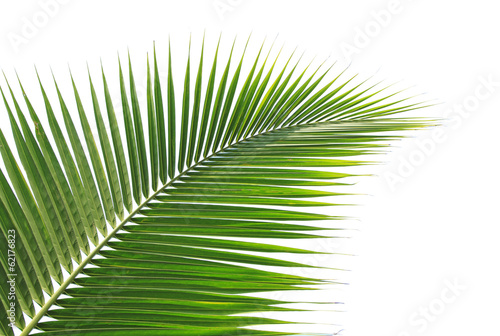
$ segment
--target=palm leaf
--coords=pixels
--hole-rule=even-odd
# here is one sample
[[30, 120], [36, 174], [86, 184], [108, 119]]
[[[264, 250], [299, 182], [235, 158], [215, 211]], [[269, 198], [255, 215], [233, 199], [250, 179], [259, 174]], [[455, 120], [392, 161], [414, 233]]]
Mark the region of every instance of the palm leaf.
[[[191, 84], [191, 50], [186, 64], [181, 109], [176, 109], [172, 57], [169, 47], [167, 89], [162, 89], [156, 50], [153, 55], [153, 70], [147, 60], [147, 83], [146, 106], [140, 106], [130, 56], [128, 60], [128, 87], [121, 64], [114, 84], [119, 85], [123, 122], [119, 125], [108, 86], [108, 79], [101, 68], [104, 92], [97, 92], [89, 76], [89, 85], [98, 138], [94, 138], [76, 83], [71, 79], [79, 122], [74, 121], [56, 82], [57, 99], [50, 99], [39, 80], [46, 112], [35, 109], [23, 89], [24, 107], [10, 88], [1, 90], [12, 132], [15, 149], [0, 130], [0, 152], [4, 163], [0, 173], [0, 224], [2, 238], [8, 243], [11, 230], [16, 231], [16, 295], [10, 299], [4, 282], [0, 296], [1, 334], [13, 335], [13, 329], [6, 324], [11, 302], [18, 308], [11, 321], [25, 336], [37, 330], [49, 335], [288, 335], [284, 333], [256, 330], [248, 327], [263, 324], [286, 324], [280, 320], [240, 314], [270, 311], [295, 311], [282, 305], [290, 302], [260, 298], [253, 294], [261, 292], [315, 289], [317, 285], [331, 282], [312, 277], [290, 275], [288, 269], [299, 267], [315, 268], [287, 255], [319, 254], [313, 251], [264, 242], [258, 239], [307, 239], [325, 237], [325, 227], [317, 221], [338, 221], [344, 218], [311, 212], [310, 208], [338, 205], [322, 198], [346, 194], [347, 185], [342, 179], [355, 176], [346, 172], [346, 168], [367, 164], [363, 155], [379, 153], [392, 140], [402, 137], [401, 132], [427, 126], [430, 120], [394, 116], [400, 113], [425, 107], [423, 103], [409, 103], [393, 94], [383, 96], [372, 87], [362, 89], [363, 83], [352, 86], [353, 77], [340, 81], [342, 73], [322, 85], [331, 68], [298, 71], [299, 61], [292, 62], [295, 53], [285, 58], [285, 64], [280, 70], [281, 51], [274, 57], [261, 46], [246, 75], [242, 71], [248, 44], [237, 64], [233, 63], [234, 41], [227, 60], [223, 62], [218, 43], [208, 78], [204, 78], [204, 41], [193, 88]], [[13, 276], [8, 261], [2, 254], [0, 271], [2, 278]], [[54, 108], [58, 101], [65, 127], [59, 126]], [[181, 111], [180, 134], [176, 130], [176, 111]], [[44, 112], [49, 124], [47, 130], [39, 120]], [[25, 116], [27, 111], [33, 123], [31, 127]], [[80, 139], [78, 128], [83, 131], [84, 140]], [[52, 279], [59, 285], [54, 290]], [[22, 312], [29, 318], [26, 324]], [[251, 242], [241, 238], [257, 239]]]

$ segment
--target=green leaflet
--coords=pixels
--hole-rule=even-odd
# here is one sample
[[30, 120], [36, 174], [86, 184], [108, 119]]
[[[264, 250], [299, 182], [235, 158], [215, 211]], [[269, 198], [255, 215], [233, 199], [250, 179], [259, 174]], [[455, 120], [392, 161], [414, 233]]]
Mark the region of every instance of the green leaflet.
[[179, 157], [178, 166], [179, 172], [183, 172], [185, 164], [187, 152], [186, 148], [188, 139], [189, 114], [190, 104], [190, 78], [191, 46], [191, 38], [190, 36], [189, 45], [188, 58], [187, 63], [184, 84], [183, 97], [182, 110], [181, 125], [180, 142]]
[[165, 122], [164, 109], [160, 79], [159, 73], [156, 52], [156, 48], [153, 55], [154, 63], [154, 105], [155, 109], [156, 129], [158, 139], [157, 143], [158, 149], [159, 171], [159, 177], [162, 184], [166, 184], [168, 172], [167, 169], [167, 140]]
[[[97, 183], [107, 221], [113, 226], [115, 225], [115, 217], [114, 212], [123, 217], [123, 211], [119, 206], [118, 200], [122, 199], [117, 190], [117, 179], [116, 174], [113, 173], [111, 162], [107, 162], [109, 163], [108, 178], [112, 179], [109, 185], [108, 185], [102, 164], [89, 123], [74, 81], [72, 77], [72, 83], [80, 121], [91, 160], [93, 170]], [[78, 149], [74, 150], [77, 156], [82, 156], [81, 161], [87, 161], [83, 158], [84, 152], [80, 144]], [[67, 121], [67, 123], [70, 123], [71, 118], [67, 112], [63, 108], [63, 115]], [[76, 139], [76, 131], [74, 127], [68, 126], [75, 134]], [[110, 161], [109, 153], [109, 149], [107, 149], [109, 155], [103, 155]], [[111, 195], [111, 186], [113, 186], [113, 195]], [[97, 115], [96, 107], [94, 105], [94, 111]], [[100, 133], [102, 133], [102, 124], [99, 128], [101, 129]], [[108, 148], [109, 144], [108, 142], [108, 146], [103, 145], [104, 148]], [[94, 100], [95, 93], [93, 95], [93, 102]]]
[[[132, 200], [129, 177], [124, 151], [119, 128], [110, 95], [104, 72], [101, 64], [102, 77], [103, 77], [104, 90], [106, 106], [113, 143], [113, 147], [115, 155], [122, 195], [122, 199], [127, 210], [127, 211], [131, 212], [132, 206]], [[129, 144], [133, 145], [133, 139], [131, 139]], [[129, 129], [130, 127], [130, 120], [128, 120]], [[127, 116], [123, 119], [127, 120]]]
[[[131, 103], [133, 115], [135, 136], [137, 143], [136, 147], [139, 163], [141, 178], [141, 183], [143, 196], [147, 197], [149, 193], [149, 182], [148, 169], [146, 145], [145, 144], [143, 124], [137, 95], [130, 57], [129, 55], [129, 67], [130, 93]], [[153, 105], [150, 101], [149, 74], [149, 65], [148, 68], [148, 102], [147, 106], [148, 116], [148, 125], [150, 128], [150, 136], [155, 128], [151, 129], [153, 125], [149, 124], [150, 112], [150, 105]], [[124, 107], [127, 105], [124, 101], [127, 99], [125, 90], [122, 88], [122, 100]], [[123, 82], [120, 66], [120, 83]], [[133, 150], [133, 145], [130, 145], [129, 152]], [[156, 162], [153, 159], [152, 157], [152, 162]], [[150, 144], [152, 148], [154, 147]]]
[[189, 168], [192, 165], [195, 153], [198, 132], [199, 116], [201, 100], [202, 83], [203, 71], [204, 47], [204, 37], [203, 39], [199, 64], [196, 79], [194, 93], [194, 97], [193, 108], [191, 116], [191, 122], [189, 142], [187, 154], [186, 164]]
[[[89, 74], [89, 78], [94, 114], [98, 132], [105, 165], [106, 173], [109, 182], [109, 186], [113, 203], [113, 207], [115, 212], [122, 221], [124, 214], [123, 211], [123, 206], [124, 204], [122, 195], [120, 192], [120, 184], [115, 161], [104, 122], [100, 109], [95, 90]], [[98, 154], [96, 148], [89, 151], [94, 154], [96, 165], [98, 161]], [[88, 146], [93, 147], [93, 142], [91, 136], [85, 136], [88, 138], [87, 143]], [[112, 115], [110, 119], [115, 118], [114, 113], [111, 106], [110, 110]], [[122, 157], [123, 153], [117, 152], [117, 158]], [[81, 112], [81, 118], [85, 115], [84, 112]], [[127, 196], [130, 197], [130, 189]], [[111, 113], [108, 109], [108, 115]]]
[[[141, 203], [141, 188], [145, 182], [146, 187], [147, 186], [146, 177], [141, 178], [142, 168], [139, 168], [139, 161], [137, 148], [140, 146], [144, 146], [144, 139], [143, 135], [139, 133], [135, 133], [126, 91], [123, 74], [120, 61], [118, 59], [119, 65], [119, 76], [121, 97], [123, 116], [126, 133], [126, 137], [131, 173], [132, 188], [134, 199], [137, 205]], [[142, 130], [142, 121], [139, 120], [134, 123], [138, 124], [137, 128]], [[126, 169], [125, 159], [123, 156], [123, 164]], [[116, 131], [119, 131], [118, 125], [116, 125]], [[120, 143], [118, 136], [116, 142]], [[108, 97], [106, 102], [108, 105]], [[140, 111], [136, 114], [140, 115]], [[138, 137], [137, 142], [136, 141], [136, 136]], [[123, 150], [121, 146], [119, 150]], [[109, 92], [106, 96], [109, 97]], [[108, 91], [107, 86], [106, 87], [106, 91]], [[134, 112], [134, 118], [136, 113]], [[130, 208], [127, 210], [131, 211]]]
[[[203, 154], [204, 157], [207, 157], [213, 143], [217, 128], [224, 125], [217, 126], [220, 121], [220, 117], [224, 96], [225, 90], [227, 83], [232, 56], [236, 39], [235, 39], [233, 43], [227, 64], [221, 79], [220, 83], [215, 100], [210, 125], [208, 129], [208, 133], [207, 140]], [[226, 104], [230, 104], [228, 100]], [[230, 99], [228, 96], [226, 99]], [[230, 92], [227, 93], [230, 94]]]
[[168, 125], [168, 175], [170, 179], [174, 178], [176, 162], [176, 138], [175, 97], [172, 71], [171, 52], [170, 41], [169, 43], [169, 49], [168, 72], [168, 85], [167, 89], [168, 97], [168, 119], [167, 117]]
[[[153, 91], [149, 61], [148, 57], [147, 64], [147, 103], [148, 119], [149, 141], [150, 160], [151, 170], [151, 186], [153, 190], [157, 190], [158, 184], [159, 175], [158, 164], [158, 139], [157, 118], [155, 107], [155, 99], [153, 96]], [[131, 76], [131, 84], [132, 82], [132, 78]], [[132, 72], [131, 72], [130, 71], [132, 77]]]
[[217, 60], [220, 42], [220, 37], [216, 49], [213, 63], [208, 82], [206, 92], [202, 115], [201, 118], [200, 130], [198, 134], [197, 148], [195, 154], [194, 159], [196, 163], [200, 160], [202, 149], [205, 144], [205, 139], [207, 135], [208, 130], [207, 130], [209, 118], [209, 114], [212, 108], [212, 102], [215, 84], [215, 77], [217, 64]]

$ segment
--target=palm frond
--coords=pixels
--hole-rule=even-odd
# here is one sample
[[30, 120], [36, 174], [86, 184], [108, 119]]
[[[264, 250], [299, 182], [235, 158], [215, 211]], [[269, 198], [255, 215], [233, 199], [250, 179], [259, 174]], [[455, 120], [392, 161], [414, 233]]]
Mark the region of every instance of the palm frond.
[[[325, 228], [316, 222], [340, 220], [344, 217], [314, 213], [303, 209], [336, 205], [321, 198], [345, 194], [348, 186], [341, 179], [354, 176], [343, 169], [366, 164], [364, 155], [378, 153], [391, 141], [402, 136], [401, 131], [416, 129], [429, 125], [429, 120], [394, 116], [401, 113], [425, 107], [424, 103], [412, 103], [393, 94], [383, 95], [373, 86], [363, 90], [364, 82], [353, 86], [354, 78], [342, 79], [343, 71], [326, 84], [322, 84], [333, 68], [300, 69], [293, 52], [280, 68], [281, 50], [273, 60], [263, 43], [247, 74], [242, 71], [249, 42], [238, 61], [233, 62], [236, 39], [225, 62], [217, 44], [207, 79], [203, 76], [206, 61], [204, 41], [196, 72], [192, 74], [191, 40], [182, 90], [174, 89], [172, 54], [169, 46], [166, 83], [161, 83], [156, 50], [147, 62], [146, 105], [140, 106], [130, 56], [128, 60], [128, 80], [118, 59], [119, 77], [111, 82], [101, 67], [103, 92], [97, 92], [90, 74], [87, 88], [76, 84], [71, 76], [74, 97], [63, 97], [55, 80], [57, 99], [50, 99], [39, 79], [46, 112], [34, 108], [22, 86], [24, 104], [17, 98], [8, 82], [1, 90], [12, 132], [15, 150], [0, 129], [0, 152], [4, 162], [0, 173], [0, 228], [8, 249], [16, 249], [16, 266], [3, 252], [0, 258], [2, 279], [15, 278], [16, 293], [12, 296], [6, 281], [0, 287], [1, 334], [12, 335], [16, 327], [25, 336], [37, 330], [47, 335], [290, 335], [285, 333], [254, 330], [247, 327], [264, 324], [285, 324], [281, 320], [240, 315], [244, 313], [268, 311], [294, 311], [281, 305], [288, 302], [255, 297], [255, 293], [271, 291], [306, 290], [327, 282], [313, 277], [289, 275], [288, 268], [313, 266], [280, 257], [282, 253], [295, 255], [320, 253], [276, 244], [247, 241], [241, 238], [295, 239], [324, 237]], [[90, 92], [98, 139], [94, 137], [90, 120], [92, 113], [84, 108], [80, 95], [84, 89]], [[108, 83], [118, 84], [122, 110], [115, 111]], [[55, 105], [61, 110], [64, 127], [57, 122]], [[75, 113], [70, 113], [67, 103], [71, 99], [76, 105]], [[12, 305], [17, 309], [12, 315], [12, 328], [7, 324]], [[48, 128], [41, 123], [42, 112], [48, 123]]]

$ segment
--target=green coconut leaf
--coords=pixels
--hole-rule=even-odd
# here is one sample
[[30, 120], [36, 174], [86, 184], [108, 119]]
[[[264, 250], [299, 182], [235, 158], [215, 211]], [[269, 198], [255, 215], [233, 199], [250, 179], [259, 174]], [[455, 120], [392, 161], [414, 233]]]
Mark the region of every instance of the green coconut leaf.
[[[289, 274], [292, 268], [323, 268], [301, 262], [297, 256], [322, 254], [284, 242], [332, 237], [344, 217], [335, 213], [336, 196], [350, 195], [351, 180], [357, 177], [352, 168], [375, 163], [373, 155], [383, 152], [393, 140], [401, 138], [405, 132], [431, 125], [431, 120], [405, 117], [399, 114], [427, 106], [388, 88], [356, 81], [356, 76], [345, 78], [346, 69], [336, 73], [336, 67], [301, 65], [302, 56], [286, 55], [263, 43], [249, 60], [250, 39], [244, 42], [242, 56], [236, 55], [240, 42], [236, 39], [226, 55], [220, 37], [212, 59], [206, 58], [204, 37], [199, 58], [191, 52], [191, 39], [186, 63], [175, 65], [171, 46], [166, 56], [153, 52], [153, 64], [146, 60], [147, 81], [144, 107], [138, 96], [130, 56], [126, 69], [118, 62], [118, 78], [109, 78], [101, 66], [103, 92], [97, 92], [92, 81], [77, 85], [90, 87], [92, 113], [85, 109], [74, 79], [57, 79], [55, 98], [46, 92], [39, 77], [44, 107], [33, 106], [28, 97], [39, 93], [25, 91], [20, 99], [8, 83], [2, 89], [5, 116], [13, 138], [8, 140], [0, 129], [0, 222], [2, 246], [10, 241], [9, 234], [16, 231], [16, 262], [13, 267], [2, 253], [0, 272], [2, 279], [16, 270], [17, 294], [11, 299], [6, 282], [0, 286], [0, 334], [13, 335], [14, 329], [22, 335], [193, 335], [291, 335], [288, 333], [255, 330], [254, 325], [277, 325], [293, 323], [262, 317], [249, 317], [248, 313], [301, 311], [282, 306], [291, 302], [261, 298], [255, 293], [281, 291], [313, 290], [336, 281]], [[121, 110], [116, 110], [110, 92], [113, 86], [120, 91]], [[183, 87], [179, 90], [173, 77], [178, 66], [184, 74]], [[73, 89], [74, 97], [62, 97], [61, 84]], [[12, 328], [8, 319], [11, 302], [17, 307]], [[314, 211], [314, 207], [332, 207], [329, 215]], [[92, 114], [98, 130], [94, 138], [89, 120]], [[165, 81], [160, 76], [162, 67], [168, 75]], [[48, 127], [40, 121], [40, 115], [46, 116]], [[76, 109], [65, 103], [74, 99]]]

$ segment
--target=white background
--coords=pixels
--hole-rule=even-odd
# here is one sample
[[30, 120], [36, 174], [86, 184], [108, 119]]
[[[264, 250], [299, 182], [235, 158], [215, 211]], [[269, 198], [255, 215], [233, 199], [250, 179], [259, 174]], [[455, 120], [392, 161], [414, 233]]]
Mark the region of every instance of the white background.
[[[14, 80], [12, 69], [16, 68], [28, 87], [35, 86], [33, 64], [37, 66], [50, 87], [49, 65], [53, 67], [56, 75], [67, 79], [66, 63], [76, 68], [75, 75], [85, 84], [85, 62], [88, 60], [97, 77], [100, 56], [115, 77], [117, 50], [124, 57], [128, 46], [132, 55], [142, 62], [146, 51], [151, 51], [152, 41], [157, 40], [159, 51], [166, 51], [169, 33], [174, 45], [182, 47], [179, 57], [182, 67], [176, 70], [177, 78], [182, 77], [188, 35], [193, 32], [193, 40], [199, 41], [205, 29], [210, 40], [215, 40], [221, 31], [228, 44], [236, 34], [246, 37], [252, 30], [257, 41], [267, 35], [272, 40], [279, 33], [278, 44], [285, 43], [291, 50], [296, 46], [310, 58], [316, 54], [320, 60], [328, 56], [339, 61], [339, 69], [352, 62], [351, 69], [367, 77], [373, 74], [391, 83], [399, 81], [406, 87], [410, 86], [443, 104], [421, 112], [427, 116], [449, 117], [438, 141], [429, 131], [415, 133], [415, 137], [401, 142], [385, 157], [386, 165], [371, 167], [376, 176], [363, 179], [355, 188], [373, 196], [361, 198], [363, 204], [353, 212], [362, 220], [346, 249], [358, 255], [348, 261], [350, 286], [342, 291], [346, 313], [320, 313], [317, 320], [342, 326], [323, 326], [320, 330], [333, 332], [343, 328], [342, 335], [366, 336], [453, 335], [496, 335], [500, 333], [498, 319], [500, 296], [498, 258], [500, 254], [498, 208], [499, 172], [498, 129], [500, 122], [500, 52], [498, 34], [500, 30], [499, 9], [495, 1], [408, 0], [286, 1], [229, 0], [141, 1], [59, 1], [57, 7], [49, 7], [50, 16], [42, 14], [45, 1], [25, 1], [1, 0], [0, 5], [0, 67]], [[462, 286], [452, 303], [442, 303], [441, 294], [454, 281]], [[422, 317], [421, 307], [427, 307], [438, 316]], [[5, 126], [6, 112], [1, 108], [2, 129], [9, 133]], [[28, 34], [24, 30], [28, 23], [39, 26]], [[395, 185], [388, 182], [388, 175], [399, 177]], [[419, 144], [426, 143], [427, 153], [420, 149]], [[484, 86], [487, 80], [497, 85]]]

